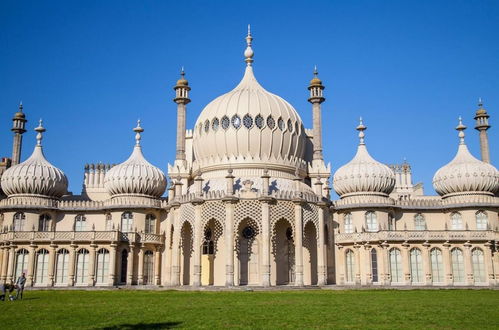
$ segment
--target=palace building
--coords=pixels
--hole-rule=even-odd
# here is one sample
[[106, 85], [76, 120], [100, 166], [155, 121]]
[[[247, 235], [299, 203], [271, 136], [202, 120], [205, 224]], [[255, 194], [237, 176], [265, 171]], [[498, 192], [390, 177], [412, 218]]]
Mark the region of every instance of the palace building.
[[[306, 285], [399, 286], [499, 286], [499, 195], [499, 172], [490, 162], [487, 133], [489, 116], [480, 102], [475, 118], [481, 146], [481, 160], [474, 157], [466, 147], [464, 123], [458, 120], [455, 157], [435, 172], [433, 184], [438, 196], [424, 196], [422, 185], [413, 183], [410, 164], [386, 165], [375, 160], [368, 152], [365, 126], [362, 119], [357, 127], [359, 142], [355, 156], [333, 174], [323, 155], [321, 108], [324, 86], [316, 70], [309, 86], [313, 128], [305, 128], [298, 112], [287, 101], [263, 88], [254, 76], [252, 38], [248, 30], [244, 76], [233, 90], [214, 99], [201, 111], [193, 128], [186, 130], [186, 116], [190, 87], [183, 71], [174, 88], [177, 111], [176, 156], [166, 175], [144, 158], [140, 142], [144, 131], [139, 121], [134, 130], [135, 142], [129, 158], [120, 164], [85, 164], [83, 188], [79, 196], [67, 192], [68, 180], [63, 171], [50, 163], [44, 156], [42, 139], [45, 129], [40, 120], [33, 152], [28, 159], [21, 161], [22, 136], [26, 129], [26, 116], [21, 103], [13, 119], [13, 157], [0, 161], [0, 281], [9, 282], [26, 272], [27, 286], [52, 287], [138, 285], [163, 286], [302, 286]], [[332, 198], [330, 189], [335, 190], [340, 199]]]

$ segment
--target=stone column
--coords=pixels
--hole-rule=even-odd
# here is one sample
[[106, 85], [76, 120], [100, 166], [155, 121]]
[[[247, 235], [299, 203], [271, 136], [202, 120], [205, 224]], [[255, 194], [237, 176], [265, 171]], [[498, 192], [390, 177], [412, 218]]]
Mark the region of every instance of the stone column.
[[266, 202], [261, 202], [262, 212], [262, 271], [262, 287], [269, 287], [270, 285], [270, 235], [270, 205]]
[[346, 271], [345, 266], [345, 262], [344, 258], [345, 254], [343, 247], [344, 246], [339, 245], [338, 244], [336, 252], [335, 250], [336, 276], [336, 284], [343, 285], [345, 284], [345, 277]]
[[31, 242], [29, 249], [28, 269], [27, 278], [27, 286], [33, 286], [34, 284], [34, 267], [35, 262], [36, 250], [37, 246], [32, 244]]
[[177, 105], [177, 125], [176, 148], [176, 159], [181, 160], [185, 160], [186, 156], [185, 155], [185, 135], [186, 130], [185, 128], [186, 108], [186, 104], [178, 102]]
[[4, 247], [2, 246], [0, 246], [0, 282], [4, 280], [2, 279], [3, 267], [3, 260], [5, 256], [4, 249]]
[[451, 255], [450, 244], [446, 243], [444, 244], [443, 259], [446, 277], [445, 275], [445, 281], [446, 285], [453, 285], [452, 263]]
[[489, 285], [493, 286], [497, 284], [497, 279], [495, 278], [494, 271], [494, 258], [491, 251], [491, 244], [492, 243], [488, 242], [484, 244], [484, 258], [486, 270], [487, 277], [486, 280]]
[[224, 199], [225, 203], [225, 209], [226, 213], [225, 220], [225, 230], [224, 235], [225, 244], [226, 272], [225, 270], [226, 278], [225, 284], [228, 288], [234, 286], [234, 227], [234, 220], [235, 204], [237, 201], [236, 197], [230, 196]]
[[129, 251], [127, 263], [127, 285], [133, 285], [134, 277], [134, 271], [135, 251], [135, 244], [132, 242], [130, 242], [129, 247]]
[[371, 257], [370, 253], [372, 246], [365, 244], [362, 250], [361, 248], [362, 254], [361, 259], [363, 259], [363, 264], [365, 265], [365, 269], [363, 279], [364, 277], [364, 283], [360, 284], [367, 285], [372, 285], [373, 281], [373, 277], [371, 263]]
[[378, 260], [379, 264], [379, 281], [381, 285], [389, 285], [389, 270], [388, 249], [386, 245], [382, 243], [381, 245], [381, 249], [379, 249], [380, 253]]
[[303, 199], [297, 198], [293, 200], [295, 207], [295, 222], [294, 227], [295, 249], [295, 286], [304, 286], [303, 261], [303, 220], [302, 207]]
[[71, 247], [69, 256], [69, 260], [68, 279], [68, 285], [70, 286], [74, 286], [75, 280], [76, 259], [76, 253], [77, 245], [71, 243], [70, 247]]
[[488, 142], [487, 131], [485, 130], [480, 130], [479, 136], [480, 140], [480, 144], [481, 156], [483, 162], [490, 163], [489, 143]]
[[179, 260], [180, 256], [179, 254], [181, 229], [180, 224], [180, 220], [178, 217], [178, 207], [175, 211], [174, 218], [174, 230], [173, 243], [172, 252], [171, 283], [172, 286], [180, 286], [180, 269]]
[[142, 244], [138, 252], [138, 279], [137, 284], [140, 285], [144, 285], [144, 260], [145, 246]]
[[467, 241], [464, 245], [464, 256], [463, 254], [464, 260], [464, 267], [466, 278], [465, 280], [467, 285], [474, 285], [474, 277], [472, 265], [471, 254], [471, 244]]
[[116, 281], [116, 262], [117, 248], [117, 244], [113, 241], [110, 245], [110, 251], [109, 270], [109, 274], [108, 272], [109, 280], [109, 285], [113, 287]]
[[96, 258], [96, 251], [97, 245], [93, 243], [91, 244], [90, 245], [89, 261], [88, 278], [88, 282], [87, 282], [89, 286], [94, 286], [95, 284], [95, 278]]
[[7, 278], [8, 269], [9, 259], [9, 247], [5, 246], [2, 248], [3, 252], [2, 264], [1, 273], [1, 281], [5, 283]]
[[49, 260], [48, 271], [48, 279], [49, 281], [48, 286], [54, 286], [55, 280], [55, 276], [56, 268], [55, 270], [56, 264], [56, 253], [57, 245], [53, 244], [50, 244]]
[[430, 286], [428, 285], [432, 285], [432, 278], [431, 259], [430, 252], [431, 248], [430, 244], [426, 243], [424, 245], [423, 243], [424, 249], [422, 252], [423, 256], [423, 268], [425, 275], [425, 285]]
[[161, 248], [160, 246], [156, 246], [155, 250], [154, 275], [154, 285], [160, 285], [161, 262]]
[[401, 246], [403, 246], [402, 253], [403, 253], [402, 258], [403, 262], [404, 282], [405, 285], [411, 285], [411, 267], [410, 254], [409, 249], [410, 247], [408, 243], [405, 243]]
[[15, 259], [15, 254], [16, 246], [12, 245], [11, 244], [9, 251], [8, 265], [7, 278], [7, 282], [10, 282], [16, 280], [14, 279]]
[[360, 248], [362, 246], [358, 245], [354, 245], [353, 248], [354, 248], [355, 258], [356, 259], [355, 266], [355, 285], [359, 286], [360, 284], [361, 286], [361, 267]]
[[194, 226], [193, 231], [194, 229], [193, 256], [193, 286], [197, 287], [201, 285], [201, 249], [203, 236], [202, 219], [202, 213], [201, 215], [202, 209], [202, 200], [200, 200], [195, 202], [194, 209], [195, 217], [194, 222]]
[[327, 283], [326, 261], [325, 244], [325, 235], [324, 228], [325, 230], [324, 215], [324, 207], [327, 205], [319, 205], [318, 212], [318, 227], [319, 225], [318, 232], [319, 236], [318, 243], [318, 264], [317, 262], [318, 270], [318, 285], [326, 285]]
[[165, 242], [163, 256], [163, 281], [164, 285], [169, 286], [171, 285], [171, 264], [172, 260], [171, 249], [172, 231], [171, 229], [173, 221], [173, 209], [170, 209], [167, 216], [166, 223]]

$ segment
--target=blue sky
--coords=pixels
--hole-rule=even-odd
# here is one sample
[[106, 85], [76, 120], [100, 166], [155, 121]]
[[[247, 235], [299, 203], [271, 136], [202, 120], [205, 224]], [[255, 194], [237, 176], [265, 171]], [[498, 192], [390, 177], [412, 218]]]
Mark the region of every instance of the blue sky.
[[[499, 1], [160, 1], [20, 1], [0, 0], [0, 156], [11, 156], [11, 118], [20, 100], [24, 103], [29, 130], [24, 136], [23, 160], [30, 155], [35, 142], [34, 127], [41, 116], [47, 129], [44, 141], [46, 157], [68, 175], [71, 190], [77, 194], [81, 189], [84, 164], [92, 162], [119, 163], [128, 158], [134, 143], [133, 127], [139, 117], [145, 130], [142, 141], [146, 158], [166, 172], [167, 162], [173, 162], [175, 151], [175, 107], [172, 88], [183, 64], [192, 88], [187, 123], [191, 128], [204, 106], [215, 97], [232, 89], [243, 75], [246, 25], [251, 22], [254, 39], [255, 74], [264, 87], [288, 100], [299, 112], [307, 127], [311, 127], [311, 107], [307, 100], [307, 86], [315, 63], [326, 86], [323, 108], [323, 138], [326, 158], [335, 170], [353, 157], [358, 141], [355, 129], [359, 116], [363, 116], [367, 125], [366, 142], [372, 156], [383, 163], [401, 163], [405, 156], [412, 166], [415, 182], [424, 181], [426, 193], [435, 194], [430, 182], [436, 170], [454, 157], [458, 141], [455, 127], [460, 114], [467, 126], [467, 143], [473, 154], [479, 158], [478, 134], [472, 127], [477, 98], [483, 97], [493, 127], [499, 113]], [[492, 161], [497, 160], [498, 130], [494, 127], [489, 131]]]

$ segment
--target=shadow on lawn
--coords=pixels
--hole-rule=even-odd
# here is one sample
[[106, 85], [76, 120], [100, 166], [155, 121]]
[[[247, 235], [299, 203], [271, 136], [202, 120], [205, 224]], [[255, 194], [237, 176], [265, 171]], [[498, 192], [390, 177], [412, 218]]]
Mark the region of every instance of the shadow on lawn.
[[105, 330], [141, 330], [164, 329], [171, 329], [179, 326], [182, 322], [160, 322], [158, 323], [148, 323], [126, 324], [122, 324], [108, 327], [100, 328], [98, 329]]

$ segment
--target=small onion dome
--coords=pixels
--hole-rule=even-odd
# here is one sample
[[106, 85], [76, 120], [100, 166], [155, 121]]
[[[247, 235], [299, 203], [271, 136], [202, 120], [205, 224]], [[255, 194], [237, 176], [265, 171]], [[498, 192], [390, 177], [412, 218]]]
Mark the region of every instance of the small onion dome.
[[181, 73], [181, 77], [177, 82], [175, 87], [181, 87], [188, 86], [188, 82], [185, 78], [185, 72], [183, 67], [182, 66]]
[[62, 197], [67, 191], [68, 181], [63, 171], [54, 166], [47, 161], [43, 153], [41, 142], [42, 138], [42, 134], [45, 130], [42, 126], [42, 122], [40, 119], [40, 125], [34, 130], [38, 132], [37, 137], [37, 143], [31, 156], [26, 161], [11, 167], [5, 171], [1, 178], [1, 183], [2, 189], [7, 196], [18, 195], [39, 195], [57, 198]]
[[164, 192], [166, 188], [166, 178], [163, 172], [158, 168], [149, 163], [143, 156], [140, 144], [140, 133], [144, 132], [140, 125], [140, 120], [134, 130], [136, 133], [136, 144], [132, 153], [126, 161], [111, 168], [106, 174], [104, 180], [105, 187], [111, 196], [115, 195], [124, 194], [143, 195], [155, 197], [160, 197]]
[[492, 165], [481, 161], [472, 156], [467, 147], [464, 140], [464, 131], [467, 127], [462, 124], [461, 118], [459, 118], [459, 124], [456, 128], [459, 132], [460, 143], [456, 154], [453, 160], [438, 170], [433, 177], [433, 185], [437, 193], [442, 196], [447, 197], [460, 194], [478, 193], [482, 194], [493, 195], [499, 190], [499, 173], [496, 168]]
[[338, 169], [333, 176], [333, 186], [335, 190], [341, 198], [356, 194], [367, 194], [387, 196], [391, 193], [395, 185], [395, 174], [389, 167], [377, 161], [370, 156], [364, 142], [364, 131], [367, 127], [363, 125], [361, 117], [360, 124], [356, 129], [359, 131], [360, 142], [356, 154], [352, 160]]
[[15, 113], [14, 116], [13, 120], [20, 119], [25, 119], [25, 115], [23, 111], [23, 105], [21, 101], [18, 108], [18, 112]]
[[322, 86], [322, 82], [318, 77], [318, 73], [317, 66], [315, 66], [314, 69], [314, 76], [310, 82], [310, 87], [318, 86]]

